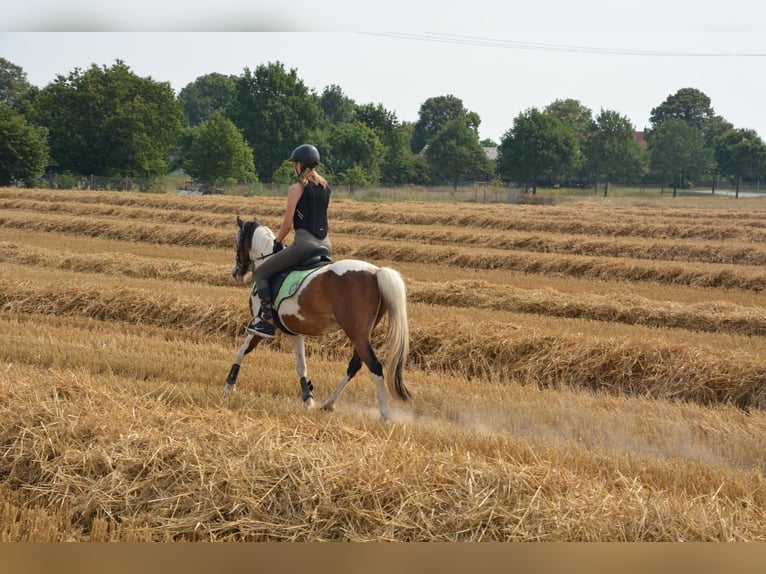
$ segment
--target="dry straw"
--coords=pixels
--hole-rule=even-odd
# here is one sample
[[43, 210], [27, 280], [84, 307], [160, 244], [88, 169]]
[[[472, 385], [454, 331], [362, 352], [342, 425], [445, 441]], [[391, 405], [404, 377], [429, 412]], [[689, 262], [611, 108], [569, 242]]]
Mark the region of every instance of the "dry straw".
[[[411, 313], [411, 358], [405, 375], [417, 394], [413, 406], [397, 405], [394, 425], [379, 424], [370, 379], [360, 373], [334, 414], [301, 410], [292, 356], [284, 339], [259, 347], [243, 366], [238, 394], [224, 402], [219, 393], [248, 317], [247, 288], [230, 280], [236, 213], [278, 225], [285, 198], [184, 197], [129, 193], [0, 189], [0, 355], [4, 366], [0, 371], [0, 539], [9, 541], [264, 540], [764, 540], [766, 485], [762, 439], [766, 430], [766, 372], [762, 360], [764, 330], [763, 211], [594, 205], [522, 206], [333, 203], [336, 257], [354, 256], [406, 267]], [[308, 342], [309, 367], [321, 398], [341, 377], [351, 353], [345, 336], [333, 334]], [[539, 283], [513, 284], [519, 272]], [[631, 294], [630, 286], [641, 284], [645, 295]], [[688, 302], [689, 286], [700, 290]]]

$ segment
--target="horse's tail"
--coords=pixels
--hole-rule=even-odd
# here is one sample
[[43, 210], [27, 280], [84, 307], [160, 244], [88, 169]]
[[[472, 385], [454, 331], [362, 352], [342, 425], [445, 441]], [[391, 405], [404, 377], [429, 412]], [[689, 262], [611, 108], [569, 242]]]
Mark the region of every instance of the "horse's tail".
[[391, 268], [383, 267], [377, 271], [376, 276], [379, 289], [388, 314], [387, 331], [384, 344], [385, 348], [385, 377], [391, 393], [404, 400], [408, 400], [412, 396], [405, 384], [403, 378], [403, 368], [409, 353], [409, 332], [407, 310], [407, 299], [406, 286], [399, 272]]

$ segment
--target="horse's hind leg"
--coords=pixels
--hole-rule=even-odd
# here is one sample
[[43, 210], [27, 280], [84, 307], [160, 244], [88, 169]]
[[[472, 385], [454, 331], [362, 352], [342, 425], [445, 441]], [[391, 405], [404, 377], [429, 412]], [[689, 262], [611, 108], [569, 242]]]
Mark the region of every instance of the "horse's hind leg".
[[362, 361], [357, 352], [355, 350], [348, 365], [346, 375], [336, 388], [331, 393], [327, 400], [323, 403], [322, 408], [329, 411], [333, 410], [335, 403], [346, 386], [354, 376], [360, 369], [362, 365]]
[[388, 401], [388, 397], [383, 375], [383, 367], [374, 352], [369, 342], [367, 348], [367, 358], [365, 362], [369, 368], [372, 379], [376, 387], [376, 392], [379, 404], [379, 409], [382, 422], [387, 423], [390, 419], [390, 409]]
[[388, 397], [386, 388], [382, 374], [371, 373], [372, 378], [376, 386], [376, 391], [379, 404], [379, 408], [382, 422], [387, 423], [390, 419], [390, 408], [388, 402]]

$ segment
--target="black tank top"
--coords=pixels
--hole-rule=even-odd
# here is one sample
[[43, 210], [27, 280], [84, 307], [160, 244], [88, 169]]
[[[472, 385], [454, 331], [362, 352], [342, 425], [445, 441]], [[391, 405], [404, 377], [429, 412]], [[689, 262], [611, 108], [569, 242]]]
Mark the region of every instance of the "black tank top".
[[329, 187], [323, 187], [309, 181], [304, 188], [304, 190], [297, 204], [293, 220], [294, 229], [305, 229], [311, 233], [319, 239], [327, 238], [328, 230], [327, 213], [331, 191]]

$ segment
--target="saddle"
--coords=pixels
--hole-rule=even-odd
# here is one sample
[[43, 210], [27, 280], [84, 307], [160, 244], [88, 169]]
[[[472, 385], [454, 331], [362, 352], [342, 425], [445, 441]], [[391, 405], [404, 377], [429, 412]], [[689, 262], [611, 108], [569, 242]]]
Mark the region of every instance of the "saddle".
[[282, 302], [295, 294], [308, 276], [332, 262], [329, 249], [325, 246], [320, 246], [306, 254], [304, 258], [295, 265], [277, 273], [269, 278], [269, 285], [272, 295], [273, 320], [276, 326], [283, 331], [290, 334], [294, 334], [285, 327], [279, 318], [278, 309]]

